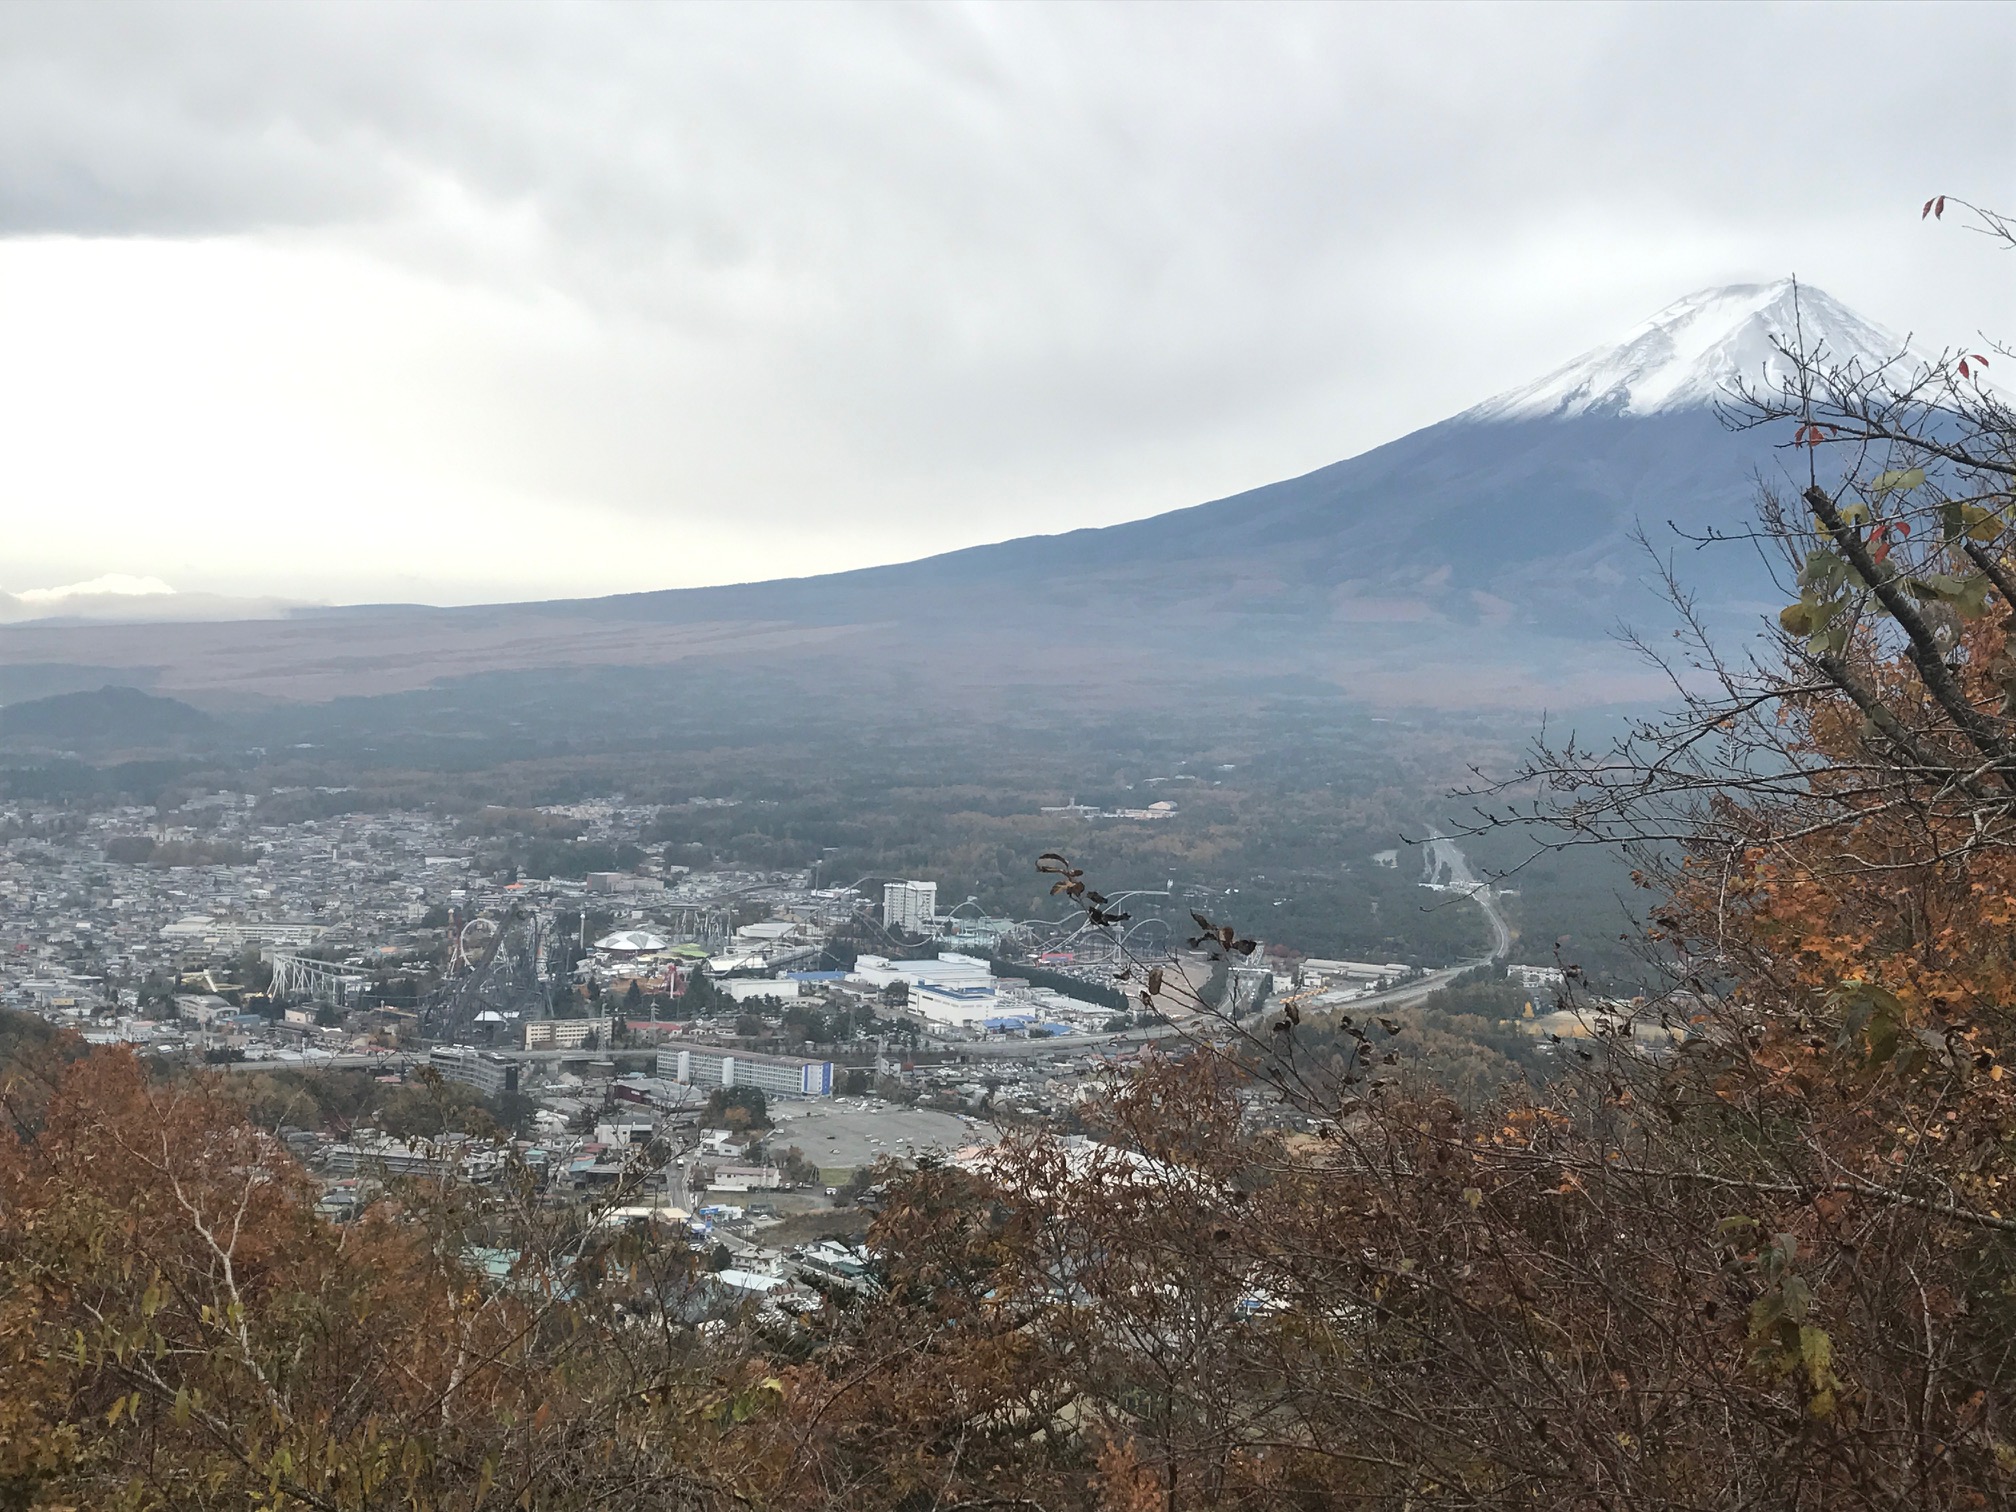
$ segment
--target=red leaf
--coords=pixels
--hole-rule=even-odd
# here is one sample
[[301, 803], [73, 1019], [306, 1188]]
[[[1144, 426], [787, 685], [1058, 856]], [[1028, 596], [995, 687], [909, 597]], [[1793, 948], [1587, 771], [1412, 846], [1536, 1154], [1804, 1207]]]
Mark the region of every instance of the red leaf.
[[1892, 551], [1891, 543], [1886, 542], [1871, 554], [1872, 563], [1880, 565]]
[[1943, 218], [1943, 213], [1946, 201], [1946, 197], [1942, 194], [1936, 198], [1934, 213], [1934, 218]]
[[1934, 199], [1928, 199], [1925, 203], [1921, 212], [1921, 220], [1931, 214], [1934, 204]]
[[1977, 366], [1984, 368], [1990, 366], [1987, 357], [1977, 353], [1972, 355], [1972, 362]]
[[1970, 376], [1970, 371], [1968, 362], [1963, 358], [1958, 365], [1958, 370], [1961, 377], [1966, 378]]
[[1911, 533], [1911, 526], [1905, 521], [1895, 521], [1892, 526], [1899, 537], [1908, 538]]

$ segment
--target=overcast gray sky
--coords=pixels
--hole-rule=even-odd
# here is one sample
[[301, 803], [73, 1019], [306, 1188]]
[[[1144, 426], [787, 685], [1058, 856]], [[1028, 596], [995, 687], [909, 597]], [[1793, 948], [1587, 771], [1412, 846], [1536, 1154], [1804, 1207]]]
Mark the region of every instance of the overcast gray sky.
[[2011, 258], [1916, 213], [1935, 190], [2016, 207], [2016, 12], [2005, 6], [838, 5], [11, 4], [0, 21], [0, 587], [18, 591], [124, 572], [199, 591], [446, 602], [628, 590], [824, 571], [1186, 506], [1346, 457], [1545, 371], [1697, 287], [1798, 273], [1878, 321], [1936, 344], [2016, 329]]

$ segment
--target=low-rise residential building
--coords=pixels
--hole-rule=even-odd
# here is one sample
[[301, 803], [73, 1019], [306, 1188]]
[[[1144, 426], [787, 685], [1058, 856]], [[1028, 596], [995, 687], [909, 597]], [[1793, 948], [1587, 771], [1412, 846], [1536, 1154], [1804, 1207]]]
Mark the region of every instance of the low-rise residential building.
[[522, 1024], [522, 1044], [525, 1049], [569, 1049], [585, 1047], [592, 1037], [599, 1047], [610, 1042], [611, 1022], [608, 1018], [586, 1018], [582, 1019], [548, 1019], [527, 1021]]
[[709, 1190], [730, 1191], [774, 1190], [783, 1186], [782, 1174], [776, 1167], [745, 1165], [719, 1165], [714, 1168], [714, 1174]]

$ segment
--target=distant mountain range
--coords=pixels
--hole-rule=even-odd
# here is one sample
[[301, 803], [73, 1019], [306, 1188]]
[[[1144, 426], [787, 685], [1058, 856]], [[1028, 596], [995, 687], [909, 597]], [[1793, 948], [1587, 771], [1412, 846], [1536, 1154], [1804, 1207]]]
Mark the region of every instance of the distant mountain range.
[[1620, 619], [1657, 619], [1641, 532], [1678, 562], [1708, 612], [1731, 627], [1749, 624], [1775, 601], [1764, 564], [1740, 545], [1695, 551], [1691, 537], [1743, 528], [1760, 482], [1781, 474], [1780, 437], [1729, 432], [1714, 407], [1733, 380], [1774, 383], [1784, 365], [1772, 342], [1799, 330], [1836, 360], [1888, 361], [1904, 344], [1815, 288], [1784, 282], [1707, 290], [1671, 305], [1617, 342], [1447, 420], [1299, 478], [1127, 524], [1017, 540], [827, 577], [447, 611], [404, 607], [280, 613], [280, 622], [14, 626], [0, 630], [0, 699], [14, 677], [78, 668], [79, 686], [124, 680], [209, 700], [327, 697], [411, 689], [456, 676], [584, 665], [649, 667], [723, 658], [817, 667], [826, 678], [857, 662], [900, 663], [926, 679], [1023, 684], [1052, 674], [1081, 682], [1207, 665], [1215, 675], [1313, 679], [1377, 698], [1440, 704], [1598, 701], [1630, 697], [1647, 685], [1607, 636]]

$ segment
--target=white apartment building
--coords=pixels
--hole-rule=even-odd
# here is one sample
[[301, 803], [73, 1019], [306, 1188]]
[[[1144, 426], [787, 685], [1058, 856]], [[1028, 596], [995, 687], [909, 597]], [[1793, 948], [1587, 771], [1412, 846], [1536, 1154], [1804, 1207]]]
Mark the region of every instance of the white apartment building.
[[526, 1021], [521, 1026], [524, 1049], [570, 1049], [584, 1047], [592, 1035], [603, 1046], [610, 1045], [613, 1020], [606, 1017], [579, 1019], [550, 1019]]
[[659, 1079], [706, 1088], [752, 1086], [772, 1095], [816, 1097], [833, 1095], [833, 1063], [742, 1052], [703, 1049], [697, 1050], [660, 1051], [656, 1060]]
[[891, 928], [899, 928], [911, 934], [929, 935], [935, 924], [937, 884], [933, 882], [911, 880], [885, 883], [883, 905], [884, 924]]
[[159, 937], [166, 941], [198, 943], [211, 947], [240, 948], [249, 945], [296, 949], [311, 945], [326, 932], [325, 927], [305, 922], [251, 921], [222, 920], [205, 915], [189, 915], [159, 929]]
[[445, 1078], [465, 1083], [492, 1097], [518, 1090], [519, 1066], [507, 1057], [469, 1047], [437, 1046], [429, 1051], [429, 1064]]

